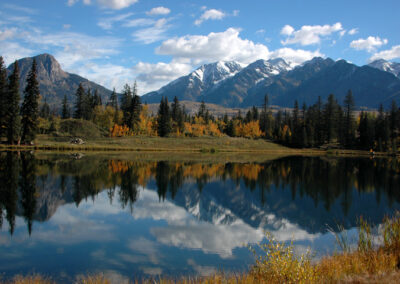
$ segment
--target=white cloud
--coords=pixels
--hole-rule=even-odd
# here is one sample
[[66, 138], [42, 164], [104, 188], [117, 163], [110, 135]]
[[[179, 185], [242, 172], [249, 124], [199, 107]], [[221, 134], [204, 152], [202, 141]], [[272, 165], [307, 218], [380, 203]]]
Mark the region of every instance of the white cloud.
[[282, 58], [286, 61], [291, 63], [293, 67], [294, 66], [298, 65], [308, 60], [310, 60], [315, 57], [323, 57], [325, 56], [318, 51], [320, 50], [314, 51], [309, 51], [300, 49], [282, 48], [274, 51], [269, 54], [270, 59], [271, 58]]
[[286, 40], [280, 42], [284, 45], [293, 44], [299, 44], [304, 46], [307, 45], [319, 44], [321, 42], [321, 38], [328, 36], [335, 32], [338, 32], [343, 30], [342, 26], [340, 22], [330, 25], [325, 25], [321, 26], [321, 25], [310, 26], [308, 25], [302, 26], [300, 30], [294, 30], [294, 28], [289, 25], [285, 25], [281, 30], [281, 34], [287, 36]]
[[65, 29], [70, 29], [71, 27], [71, 25], [69, 24], [64, 24], [63, 27]]
[[195, 25], [201, 25], [202, 22], [208, 20], [219, 20], [223, 19], [226, 15], [224, 12], [214, 9], [208, 9], [210, 10], [206, 10], [200, 17], [200, 18], [195, 21]]
[[68, 68], [79, 61], [81, 64], [91, 59], [102, 58], [118, 53], [117, 49], [121, 44], [122, 40], [112, 37], [96, 37], [78, 33], [70, 32], [62, 32], [60, 33], [43, 35], [39, 33], [30, 34], [26, 37], [26, 41], [32, 44], [40, 45], [42, 49], [59, 48], [55, 53], [56, 57], [64, 67]]
[[350, 35], [354, 35], [358, 33], [358, 28], [354, 28], [352, 29], [347, 33]]
[[183, 63], [176, 62], [166, 63], [161, 62], [153, 64], [149, 63], [139, 62], [133, 69], [140, 86], [139, 93], [143, 94], [160, 88], [171, 81], [176, 79], [181, 76], [187, 75], [192, 69], [192, 65]]
[[24, 57], [28, 57], [34, 55], [34, 50], [33, 50], [15, 42], [4, 41], [0, 41], [0, 55], [3, 56], [4, 61], [6, 65], [8, 65], [12, 63], [16, 60], [20, 59]]
[[234, 17], [238, 16], [240, 12], [239, 10], [234, 10], [232, 14]]
[[126, 8], [136, 3], [139, 0], [97, 0], [97, 3], [103, 7], [119, 10], [120, 9]]
[[266, 30], [265, 32], [265, 29], [260, 29], [256, 31], [256, 34], [265, 34]]
[[35, 9], [30, 8], [16, 5], [12, 4], [6, 4], [2, 7], [9, 9], [29, 14], [37, 14], [38, 11]]
[[[78, 66], [76, 65], [68, 69], [71, 72], [76, 73], [86, 78], [110, 89], [115, 87], [119, 92], [125, 84], [130, 84], [134, 81], [135, 75], [132, 68], [128, 68], [123, 66], [110, 64], [98, 64], [91, 62]], [[141, 86], [139, 90], [141, 90]]]
[[98, 26], [106, 30], [110, 30], [112, 27], [114, 23], [122, 21], [133, 15], [133, 13], [125, 13], [127, 14], [123, 14], [108, 18], [103, 19], [98, 22]]
[[386, 39], [381, 39], [380, 37], [376, 37], [370, 36], [366, 39], [361, 39], [355, 40], [350, 43], [350, 47], [351, 47], [357, 50], [367, 50], [368, 52], [372, 52], [376, 50], [376, 48], [380, 47], [388, 43], [388, 40]]
[[153, 8], [149, 11], [145, 13], [148, 15], [166, 15], [170, 13], [170, 9], [162, 6], [160, 6], [158, 7]]
[[282, 28], [281, 33], [282, 35], [286, 35], [288, 36], [290, 35], [295, 31], [293, 27], [289, 25], [286, 25]]
[[[126, 8], [136, 3], [139, 0], [96, 0], [97, 4], [102, 7], [111, 9], [118, 10]], [[78, 2], [80, 1], [78, 0], [68, 0], [67, 4], [68, 6], [72, 6]], [[92, 1], [90, 0], [83, 0], [83, 3], [86, 5], [90, 5]]]
[[131, 19], [126, 21], [121, 25], [124, 27], [134, 27], [145, 26], [149, 26], [155, 24], [156, 22], [155, 20], [143, 18], [138, 18], [134, 19]]
[[172, 38], [165, 41], [156, 49], [156, 53], [163, 55], [168, 55], [178, 59], [185, 59], [189, 61], [194, 65], [206, 62], [211, 62], [221, 60], [229, 61], [234, 60], [246, 64], [262, 58], [267, 59], [269, 51], [266, 46], [249, 40], [240, 38], [239, 35], [240, 29], [230, 28], [225, 31], [217, 33], [210, 33], [207, 35], [191, 35]]
[[17, 29], [15, 28], [11, 28], [9, 29], [5, 28], [4, 30], [0, 30], [0, 41], [4, 41], [4, 40], [12, 38], [16, 35]]
[[162, 40], [166, 38], [166, 34], [165, 34], [170, 27], [169, 23], [169, 19], [162, 18], [162, 19], [157, 20], [154, 24], [154, 26], [143, 29], [138, 30], [131, 34], [134, 37], [135, 41], [142, 42], [146, 44], [154, 43], [154, 42]]
[[379, 59], [391, 60], [393, 59], [400, 58], [400, 45], [396, 45], [398, 46], [393, 46], [391, 49], [382, 51], [379, 52], [374, 54], [369, 60], [372, 61]]

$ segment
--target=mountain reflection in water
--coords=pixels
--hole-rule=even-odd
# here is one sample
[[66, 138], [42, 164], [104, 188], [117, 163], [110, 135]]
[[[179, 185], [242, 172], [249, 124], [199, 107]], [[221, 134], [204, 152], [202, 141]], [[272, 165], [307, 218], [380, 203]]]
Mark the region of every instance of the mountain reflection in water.
[[[7, 277], [17, 273], [37, 272], [52, 275], [57, 279], [66, 280], [76, 274], [97, 271], [113, 273], [123, 277], [164, 273], [171, 275], [194, 274], [207, 274], [222, 268], [227, 271], [246, 269], [253, 260], [244, 244], [261, 241], [265, 230], [271, 231], [279, 240], [286, 241], [293, 239], [300, 246], [311, 246], [321, 254], [331, 251], [333, 238], [327, 230], [340, 224], [351, 232], [357, 225], [358, 216], [362, 216], [373, 223], [379, 223], [384, 216], [400, 209], [400, 163], [395, 159], [337, 158], [315, 157], [288, 157], [261, 163], [209, 163], [130, 160], [88, 156], [77, 160], [65, 155], [51, 156], [39, 158], [29, 153], [6, 152], [0, 154], [0, 264], [0, 269]], [[47, 256], [47, 260], [35, 261], [42, 254]]]

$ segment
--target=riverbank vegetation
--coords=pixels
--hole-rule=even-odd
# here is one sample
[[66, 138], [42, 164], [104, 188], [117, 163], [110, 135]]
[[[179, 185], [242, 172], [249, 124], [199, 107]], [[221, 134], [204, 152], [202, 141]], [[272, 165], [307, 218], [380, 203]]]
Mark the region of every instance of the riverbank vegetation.
[[[203, 101], [195, 114], [188, 113], [176, 96], [172, 102], [162, 97], [157, 113], [151, 113], [147, 104], [143, 105], [139, 97], [136, 82], [132, 87], [126, 84], [120, 95], [114, 90], [107, 102], [103, 102], [97, 91], [89, 89], [85, 90], [82, 84], [77, 88], [74, 102], [68, 102], [66, 95], [59, 109], [51, 109], [44, 98], [40, 98], [35, 60], [33, 64], [27, 80], [22, 106], [20, 108], [19, 77], [18, 65], [15, 61], [12, 74], [8, 77], [2, 58], [0, 58], [0, 141], [10, 145], [41, 145], [43, 140], [37, 139], [37, 134], [43, 134], [56, 138], [80, 137], [85, 139], [102, 138], [141, 137], [145, 140], [150, 137], [170, 137], [182, 139], [197, 137], [236, 137], [250, 140], [261, 139], [292, 148], [307, 148], [369, 150], [396, 154], [398, 149], [400, 128], [400, 110], [394, 100], [388, 112], [381, 105], [378, 111], [356, 111], [355, 103], [350, 89], [343, 103], [338, 102], [332, 93], [324, 103], [320, 98], [311, 106], [301, 105], [295, 100], [293, 109], [279, 109], [273, 113], [266, 94], [262, 108], [254, 106], [245, 113], [240, 108], [236, 114], [215, 117], [207, 108]], [[103, 145], [115, 143], [108, 143], [103, 140]], [[153, 140], [163, 144], [162, 140]], [[58, 150], [64, 149], [62, 144]]]
[[[313, 262], [311, 252], [296, 253], [296, 247], [275, 240], [272, 235], [267, 233], [267, 243], [259, 245], [262, 250], [254, 251], [256, 260], [248, 273], [238, 274], [227, 274], [221, 273], [205, 277], [196, 277], [176, 279], [163, 278], [162, 276], [132, 283], [238, 283], [396, 283], [400, 276], [400, 211], [393, 216], [385, 218], [380, 226], [374, 227], [361, 218], [359, 219], [358, 240], [357, 246], [324, 258]], [[17, 276], [8, 283], [23, 284], [56, 283], [49, 279], [38, 276], [29, 276], [25, 277]], [[104, 284], [113, 283], [106, 276], [99, 274], [78, 277], [75, 283], [89, 284], [93, 283]], [[374, 229], [378, 231], [378, 235], [373, 234]]]

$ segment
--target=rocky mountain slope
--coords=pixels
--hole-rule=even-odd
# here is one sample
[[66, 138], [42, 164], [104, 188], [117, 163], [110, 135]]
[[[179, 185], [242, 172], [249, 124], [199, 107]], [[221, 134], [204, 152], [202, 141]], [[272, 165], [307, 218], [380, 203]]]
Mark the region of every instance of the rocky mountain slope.
[[[184, 77], [179, 78], [157, 91], [144, 95], [141, 100], [150, 103], [158, 103], [163, 95], [172, 100], [175, 95], [181, 100], [199, 101], [203, 100], [207, 103], [212, 103], [228, 107], [248, 107], [253, 105], [258, 106], [262, 105], [265, 94], [269, 94], [270, 104], [285, 107], [292, 107], [295, 100], [309, 104], [315, 103], [319, 95], [324, 101], [332, 92], [341, 104], [348, 90], [352, 90], [357, 106], [376, 108], [381, 104], [389, 105], [392, 100], [400, 97], [400, 79], [396, 70], [400, 69], [396, 63], [385, 62], [381, 61], [361, 67], [343, 60], [335, 61], [329, 58], [317, 57], [294, 68], [282, 59], [260, 60], [250, 64], [246, 67], [235, 71], [233, 75], [227, 76], [219, 76], [220, 80], [206, 84], [192, 84], [199, 69]], [[200, 68], [208, 68], [207, 64]], [[194, 85], [199, 87], [193, 88]]]
[[[85, 89], [89, 88], [93, 90], [97, 89], [102, 98], [103, 102], [107, 101], [111, 93], [111, 91], [78, 75], [69, 73], [62, 70], [61, 66], [53, 56], [49, 54], [42, 54], [37, 56], [25, 58], [18, 60], [18, 63], [20, 71], [20, 84], [21, 96], [23, 96], [23, 91], [26, 85], [26, 79], [31, 68], [33, 59], [35, 59], [38, 67], [38, 78], [42, 100], [46, 99], [49, 105], [57, 107], [61, 105], [64, 95], [66, 95], [71, 106], [75, 100], [75, 93], [80, 83], [82, 83]], [[9, 74], [13, 69], [13, 63], [8, 68]]]

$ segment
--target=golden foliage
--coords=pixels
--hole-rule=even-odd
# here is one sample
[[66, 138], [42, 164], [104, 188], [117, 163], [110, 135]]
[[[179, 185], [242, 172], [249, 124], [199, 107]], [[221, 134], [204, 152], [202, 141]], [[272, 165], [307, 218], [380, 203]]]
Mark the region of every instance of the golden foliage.
[[109, 129], [110, 133], [110, 137], [116, 137], [131, 136], [132, 134], [130, 128], [125, 125], [122, 126], [117, 124], [113, 124], [115, 125]]

